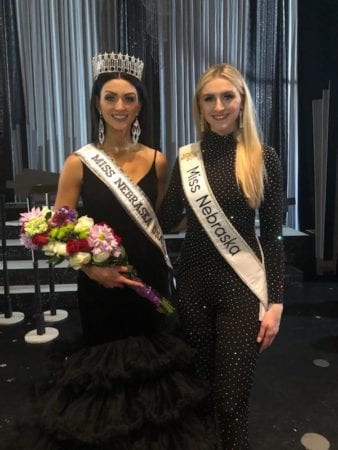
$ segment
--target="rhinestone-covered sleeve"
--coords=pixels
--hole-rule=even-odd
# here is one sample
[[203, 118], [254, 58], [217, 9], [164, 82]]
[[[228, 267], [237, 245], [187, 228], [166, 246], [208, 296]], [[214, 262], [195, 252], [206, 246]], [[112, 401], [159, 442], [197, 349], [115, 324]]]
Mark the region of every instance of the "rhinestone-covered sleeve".
[[158, 213], [158, 217], [162, 228], [164, 232], [169, 232], [176, 225], [181, 221], [183, 217], [184, 203], [184, 195], [183, 190], [181, 186], [181, 179], [179, 169], [178, 162], [176, 159], [172, 172], [169, 185], [164, 199]]
[[284, 250], [282, 233], [283, 213], [283, 194], [281, 165], [277, 153], [270, 147], [264, 147], [265, 164], [267, 176], [265, 184], [264, 200], [259, 209], [261, 241], [265, 260], [265, 265], [267, 277], [269, 303], [279, 303], [283, 301], [284, 261]]

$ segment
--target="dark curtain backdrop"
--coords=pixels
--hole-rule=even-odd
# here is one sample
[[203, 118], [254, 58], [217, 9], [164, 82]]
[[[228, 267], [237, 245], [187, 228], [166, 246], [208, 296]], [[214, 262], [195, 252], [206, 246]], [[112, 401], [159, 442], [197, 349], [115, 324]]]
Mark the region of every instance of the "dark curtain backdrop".
[[[325, 258], [330, 259], [334, 250], [335, 230], [335, 212], [337, 208], [337, 198], [336, 194], [338, 138], [335, 128], [338, 121], [338, 94], [337, 81], [338, 4], [338, 0], [298, 0], [298, 58], [299, 128], [297, 132], [299, 136], [299, 199], [300, 230], [314, 229], [314, 175], [312, 101], [321, 97], [323, 89], [328, 89], [330, 81], [330, 102], [328, 158], [325, 237]], [[291, 22], [289, 15], [294, 0], [247, 0], [244, 4], [250, 8], [249, 27], [244, 30], [247, 44], [244, 73], [251, 88], [266, 142], [276, 148], [283, 165], [285, 192], [290, 164], [298, 155], [288, 146], [290, 135], [290, 121], [287, 114], [290, 101], [286, 93], [290, 77], [288, 29]], [[90, 17], [95, 19], [95, 26], [92, 31], [96, 36], [99, 51], [123, 51], [141, 57], [145, 62], [144, 80], [148, 91], [149, 104], [146, 141], [151, 145], [158, 148], [160, 144], [161, 109], [159, 92], [158, 37], [162, 34], [153, 9], [163, 3], [169, 12], [171, 3], [147, 0], [97, 0], [91, 4]], [[0, 159], [1, 190], [4, 190], [5, 181], [11, 178], [14, 171], [20, 164], [23, 168], [28, 166], [25, 110], [19, 56], [17, 26], [15, 14], [15, 0], [0, 0]], [[232, 19], [231, 10], [221, 11], [225, 18]], [[116, 11], [118, 11], [118, 30], [112, 24], [117, 18]], [[209, 65], [209, 54], [205, 54], [205, 62]], [[13, 141], [18, 155], [13, 156]], [[185, 40], [175, 43], [186, 47]], [[214, 36], [211, 29], [206, 37]], [[173, 21], [181, 18], [174, 16]]]
[[265, 142], [275, 148], [280, 157], [283, 169], [284, 189], [285, 194], [287, 190], [287, 164], [288, 160], [287, 143], [287, 95], [288, 71], [287, 49], [289, 44], [287, 30], [289, 25], [288, 16], [288, 1], [281, 0], [274, 2], [267, 0], [250, 0], [250, 27], [248, 39], [249, 51], [249, 60], [246, 73], [246, 77], [252, 93]]
[[325, 228], [325, 244], [324, 259], [332, 259], [333, 255], [335, 235], [338, 232], [334, 230], [334, 217], [338, 205], [335, 193], [337, 176], [338, 135], [337, 131], [338, 117], [338, 52], [337, 48], [338, 42], [338, 1], [324, 0], [319, 2], [315, 0], [299, 1], [298, 15], [299, 19], [299, 131], [300, 141], [299, 164], [300, 216], [301, 229], [313, 229], [315, 212], [314, 189], [314, 173], [312, 107], [312, 99], [321, 99], [323, 89], [328, 89], [330, 83], [329, 137], [328, 142], [327, 186]]
[[14, 5], [14, 0], [0, 0], [0, 96], [0, 183], [1, 193], [6, 193], [8, 199], [12, 200], [12, 192], [5, 189], [6, 184], [6, 180], [12, 179], [13, 171], [12, 165], [11, 150], [12, 132], [18, 128], [23, 149], [22, 156], [23, 161], [27, 166], [27, 160], [25, 128], [25, 110], [24, 106], [20, 62], [17, 35], [17, 28]]
[[[159, 86], [158, 69], [157, 46], [157, 41], [148, 30], [149, 21], [148, 18], [148, 11], [142, 1], [128, 0], [119, 0], [120, 4], [120, 32], [119, 36], [120, 40], [120, 51], [139, 57], [144, 61], [144, 67], [143, 79], [147, 93], [147, 101], [148, 105], [146, 113], [146, 125], [143, 131], [143, 141], [152, 147], [160, 149], [160, 121]], [[157, 27], [157, 23], [152, 21], [152, 27]]]
[[[285, 87], [287, 76], [287, 58], [286, 54], [288, 21], [288, 9], [291, 0], [252, 0], [248, 3], [250, 7], [250, 29], [242, 31], [250, 33], [246, 40], [248, 47], [245, 75], [252, 90], [266, 142], [275, 147], [282, 161], [286, 181], [288, 156], [286, 140], [287, 104], [285, 96]], [[158, 27], [156, 16], [150, 7], [155, 6], [159, 7], [159, 3], [143, 0], [96, 0], [94, 9], [91, 13], [96, 15], [96, 29], [99, 51], [122, 51], [141, 57], [145, 63], [144, 78], [149, 101], [146, 141], [152, 146], [160, 148], [160, 111], [158, 56]], [[12, 110], [11, 117], [25, 125], [23, 96], [20, 92], [21, 86], [14, 11], [14, 0], [0, 0], [2, 16], [2, 28], [8, 31], [1, 33], [1, 43], [8, 55], [6, 69], [2, 68], [2, 74], [5, 78], [1, 84], [3, 95], [8, 94], [2, 103]], [[113, 29], [112, 24], [116, 17], [116, 11], [119, 12], [119, 30]], [[8, 170], [10, 167], [10, 146], [5, 150], [8, 158]], [[3, 178], [10, 178], [11, 173], [9, 169]], [[23, 168], [28, 163], [23, 153]], [[231, 11], [226, 10], [227, 17], [231, 18]], [[116, 38], [119, 42], [116, 49]], [[26, 138], [22, 136], [23, 143]], [[206, 61], [208, 66], [211, 61]], [[12, 77], [7, 77], [8, 72]]]
[[[287, 125], [287, 117], [286, 113], [287, 105], [286, 93], [287, 73], [287, 49], [288, 6], [289, 0], [272, 1], [268, 0], [250, 0], [250, 29], [247, 41], [249, 46], [249, 69], [246, 74], [256, 102], [260, 121], [266, 141], [275, 148], [280, 155], [283, 165], [286, 169], [287, 155], [286, 149]], [[159, 148], [160, 142], [159, 125], [160, 127], [159, 85], [158, 72], [157, 39], [153, 36], [158, 36], [156, 15], [149, 12], [146, 6], [147, 2], [131, 0], [119, 0], [120, 22], [119, 35], [120, 51], [136, 55], [145, 61], [144, 81], [147, 88], [149, 102], [148, 115], [149, 119], [147, 125], [148, 137], [147, 141], [152, 145]], [[149, 32], [149, 14], [152, 18], [152, 32]], [[286, 191], [286, 170], [284, 170], [285, 184]], [[268, 36], [268, 40], [262, 40], [263, 36]]]

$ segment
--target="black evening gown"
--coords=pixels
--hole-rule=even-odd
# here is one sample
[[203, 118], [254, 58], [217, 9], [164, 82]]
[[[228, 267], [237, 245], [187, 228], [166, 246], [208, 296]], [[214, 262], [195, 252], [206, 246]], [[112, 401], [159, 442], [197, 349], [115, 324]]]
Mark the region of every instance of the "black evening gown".
[[[105, 289], [89, 279], [81, 270], [78, 280], [78, 297], [85, 345], [64, 359], [62, 368], [55, 378], [54, 384], [43, 394], [36, 424], [25, 437], [25, 449], [44, 450], [203, 450], [213, 448], [204, 423], [196, 412], [205, 398], [206, 390], [193, 376], [194, 351], [179, 338], [169, 331], [171, 318], [156, 311], [149, 301], [139, 296], [130, 288]], [[83, 185], [81, 194], [83, 202], [83, 213], [91, 217], [97, 222], [104, 222], [110, 225], [122, 239], [131, 263], [137, 270], [142, 280], [155, 288], [163, 295], [167, 295], [168, 273], [162, 254], [147, 238], [125, 211], [108, 188], [84, 165]], [[154, 205], [157, 194], [156, 171], [154, 163], [139, 184]]]

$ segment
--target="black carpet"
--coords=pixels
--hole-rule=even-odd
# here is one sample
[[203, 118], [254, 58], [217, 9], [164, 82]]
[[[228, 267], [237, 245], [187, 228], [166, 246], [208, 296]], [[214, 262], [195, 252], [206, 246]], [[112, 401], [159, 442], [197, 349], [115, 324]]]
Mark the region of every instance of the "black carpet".
[[[286, 293], [285, 311], [280, 332], [272, 347], [263, 353], [259, 359], [251, 404], [250, 429], [253, 450], [284, 450], [288, 449], [333, 450], [338, 449], [338, 282], [317, 282], [298, 283], [288, 286]], [[0, 327], [0, 449], [5, 448], [6, 441], [10, 438], [12, 422], [26, 411], [31, 388], [37, 378], [44, 374], [46, 369], [44, 364], [46, 352], [50, 352], [52, 344], [36, 345], [25, 344], [24, 335], [36, 327], [32, 318], [32, 307], [26, 303], [22, 306], [26, 315], [25, 321], [18, 325]], [[66, 307], [67, 303], [61, 306], [69, 311], [69, 317], [64, 321], [51, 325], [60, 331], [58, 344], [69, 342], [78, 338], [80, 331], [79, 316], [74, 300]], [[301, 444], [301, 438], [307, 433], [314, 433], [321, 435], [307, 447]], [[324, 445], [325, 439], [330, 442], [330, 448]]]
[[[330, 448], [319, 443], [308, 448], [310, 450], [338, 450], [338, 283], [326, 282], [314, 282], [312, 283], [299, 283], [287, 287], [284, 313], [280, 332], [271, 348], [263, 353], [259, 360], [252, 400], [251, 415], [251, 435], [254, 450], [279, 450], [290, 449], [294, 450], [307, 448], [300, 443], [304, 433], [316, 433], [326, 438], [330, 444]], [[318, 365], [313, 364], [317, 360]]]

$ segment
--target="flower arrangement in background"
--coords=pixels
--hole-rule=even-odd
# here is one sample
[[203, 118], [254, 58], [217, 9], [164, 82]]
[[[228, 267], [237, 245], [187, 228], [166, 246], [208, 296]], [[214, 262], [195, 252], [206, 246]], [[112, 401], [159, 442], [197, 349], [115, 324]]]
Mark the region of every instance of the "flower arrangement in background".
[[78, 270], [84, 265], [91, 264], [99, 266], [114, 265], [123, 265], [128, 267], [127, 277], [141, 282], [144, 286], [133, 288], [138, 294], [151, 302], [159, 312], [167, 314], [174, 312], [174, 308], [168, 300], [151, 287], [145, 284], [140, 280], [134, 267], [129, 264], [127, 255], [120, 238], [111, 227], [104, 223], [95, 224], [93, 219], [87, 216], [79, 216], [77, 211], [65, 206], [57, 210], [53, 211], [47, 207], [37, 208], [33, 207], [29, 212], [21, 213], [19, 221], [21, 226], [20, 235], [20, 241], [27, 248], [33, 250], [41, 249], [48, 258], [50, 263], [54, 266], [66, 260], [71, 268]]

